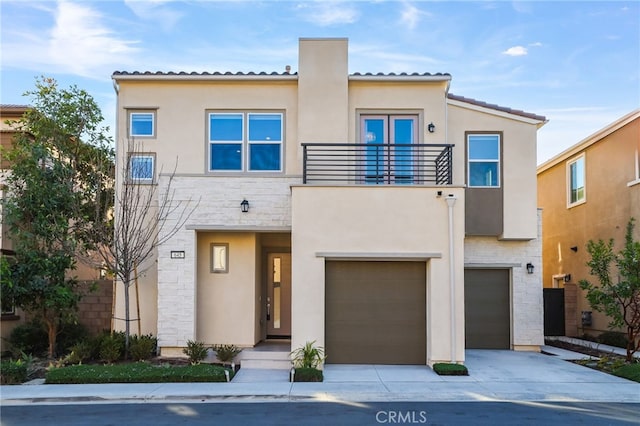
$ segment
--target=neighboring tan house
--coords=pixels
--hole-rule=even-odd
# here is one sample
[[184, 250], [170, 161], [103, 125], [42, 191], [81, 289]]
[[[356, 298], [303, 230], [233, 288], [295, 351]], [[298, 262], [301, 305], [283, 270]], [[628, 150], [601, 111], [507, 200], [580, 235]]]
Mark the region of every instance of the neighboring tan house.
[[[640, 239], [640, 110], [635, 110], [538, 166], [538, 205], [543, 211], [543, 285], [545, 289], [545, 326], [548, 334], [565, 334], [569, 336], [593, 335], [608, 330], [609, 319], [604, 314], [594, 311], [590, 306], [578, 284], [582, 278], [597, 283], [586, 264], [590, 259], [586, 247], [589, 240], [615, 240], [615, 252], [623, 247], [627, 223], [632, 216], [636, 219], [635, 238]], [[554, 304], [554, 292], [558, 298]]]
[[[143, 332], [158, 335], [161, 355], [180, 355], [188, 340], [252, 347], [270, 339], [290, 339], [291, 349], [312, 341], [326, 349], [328, 363], [411, 364], [465, 361], [465, 348], [496, 348], [537, 351], [543, 343], [540, 231], [536, 203], [536, 132], [546, 121], [544, 117], [448, 94], [450, 74], [348, 74], [347, 39], [300, 39], [297, 72], [271, 73], [114, 72], [113, 77], [118, 99], [117, 123], [118, 158], [127, 158], [132, 166], [131, 184], [155, 184], [162, 193], [177, 162], [172, 185], [178, 201], [201, 200], [186, 225], [158, 250], [145, 276], [139, 279], [139, 300], [132, 299], [132, 310], [139, 301]], [[116, 297], [116, 318], [124, 318], [121, 294]], [[126, 152], [129, 139], [141, 145], [135, 152]]]
[[[81, 301], [78, 307], [78, 317], [80, 322], [93, 332], [97, 332], [111, 328], [113, 290], [112, 281], [102, 279], [100, 269], [84, 264], [79, 261], [73, 275], [81, 281], [81, 291], [86, 294]], [[0, 256], [14, 256], [14, 252], [8, 229], [6, 225], [2, 213], [2, 201], [6, 194], [7, 189], [4, 183], [7, 174], [11, 172], [11, 165], [4, 157], [2, 151], [11, 149], [13, 139], [17, 132], [16, 126], [12, 123], [20, 121], [25, 112], [29, 110], [30, 106], [2, 104], [0, 108], [0, 123], [1, 127], [0, 140], [0, 198], [0, 249]], [[12, 303], [3, 300], [2, 308], [1, 325], [0, 354], [3, 350], [2, 339], [8, 338], [11, 332], [16, 326], [25, 322], [25, 313], [14, 307]], [[90, 292], [88, 288], [95, 288], [95, 290]]]
[[[5, 183], [6, 175], [9, 171], [10, 165], [3, 152], [11, 148], [13, 138], [16, 133], [15, 127], [12, 123], [18, 122], [29, 107], [24, 105], [3, 105], [0, 105], [0, 257], [8, 256], [10, 257], [14, 255], [13, 246], [8, 234], [8, 230], [5, 224], [4, 218], [2, 201], [5, 197], [6, 189]], [[4, 349], [4, 341], [15, 327], [24, 322], [24, 314], [18, 309], [16, 309], [12, 302], [3, 297], [1, 306], [0, 323], [0, 354]]]

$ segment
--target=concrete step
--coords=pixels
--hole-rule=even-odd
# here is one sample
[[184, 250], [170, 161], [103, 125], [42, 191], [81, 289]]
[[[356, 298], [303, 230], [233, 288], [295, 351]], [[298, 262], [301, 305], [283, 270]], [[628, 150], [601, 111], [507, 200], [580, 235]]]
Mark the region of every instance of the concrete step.
[[267, 351], [257, 350], [249, 348], [250, 349], [245, 349], [241, 352], [236, 360], [241, 363], [242, 368], [263, 369], [291, 369], [291, 363], [288, 351]]
[[244, 359], [240, 361], [241, 369], [247, 368], [252, 369], [268, 369], [287, 370], [291, 369], [292, 363], [288, 360], [259, 359]]

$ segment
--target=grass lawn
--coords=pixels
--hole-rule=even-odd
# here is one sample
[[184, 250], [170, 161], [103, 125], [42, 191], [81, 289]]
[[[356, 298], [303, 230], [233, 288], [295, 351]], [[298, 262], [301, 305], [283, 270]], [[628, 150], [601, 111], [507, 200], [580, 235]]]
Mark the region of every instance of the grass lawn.
[[640, 383], [640, 363], [636, 362], [638, 363], [627, 364], [620, 367], [616, 369], [613, 373], [614, 375], [628, 379]]
[[105, 365], [75, 365], [52, 369], [46, 373], [46, 384], [79, 384], [112, 383], [147, 383], [170, 382], [227, 382], [225, 371], [227, 371], [231, 380], [235, 373], [218, 365], [205, 364], [176, 366], [172, 365], [155, 365], [143, 362], [132, 363]]

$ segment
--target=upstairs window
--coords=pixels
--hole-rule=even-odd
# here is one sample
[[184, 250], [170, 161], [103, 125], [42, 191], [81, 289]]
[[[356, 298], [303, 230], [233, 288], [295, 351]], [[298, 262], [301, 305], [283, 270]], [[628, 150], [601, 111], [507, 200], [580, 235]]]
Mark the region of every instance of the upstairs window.
[[467, 170], [467, 182], [469, 187], [500, 187], [500, 134], [469, 134], [467, 137], [467, 157], [468, 161]]
[[130, 112], [129, 117], [129, 133], [131, 137], [155, 137], [155, 112]]
[[209, 171], [223, 171], [278, 172], [282, 171], [283, 117], [281, 113], [209, 113]]
[[581, 156], [567, 162], [567, 176], [568, 182], [567, 186], [568, 190], [568, 207], [586, 202], [585, 170], [585, 157], [583, 153]]
[[137, 183], [152, 183], [154, 178], [154, 170], [155, 156], [152, 154], [131, 154], [129, 160], [129, 166], [128, 177], [130, 182]]

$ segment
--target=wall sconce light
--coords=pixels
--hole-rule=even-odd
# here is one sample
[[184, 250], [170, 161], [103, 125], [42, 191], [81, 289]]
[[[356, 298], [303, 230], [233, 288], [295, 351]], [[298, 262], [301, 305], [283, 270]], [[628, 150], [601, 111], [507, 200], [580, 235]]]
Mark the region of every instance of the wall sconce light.
[[432, 122], [428, 124], [427, 129], [429, 133], [434, 133], [435, 129], [435, 126]]
[[241, 202], [240, 207], [241, 205], [241, 210], [243, 213], [247, 213], [249, 210], [249, 202], [245, 199]]
[[531, 263], [527, 263], [526, 265], [527, 273], [529, 274], [533, 274], [534, 270], [534, 265]]
[[570, 282], [572, 277], [571, 278], [571, 274], [565, 274], [564, 278], [564, 282], [566, 283]]
[[570, 250], [574, 251], [572, 252], [576, 252], [578, 251], [578, 247], [576, 246], [572, 246], [571, 248], [570, 246]]

